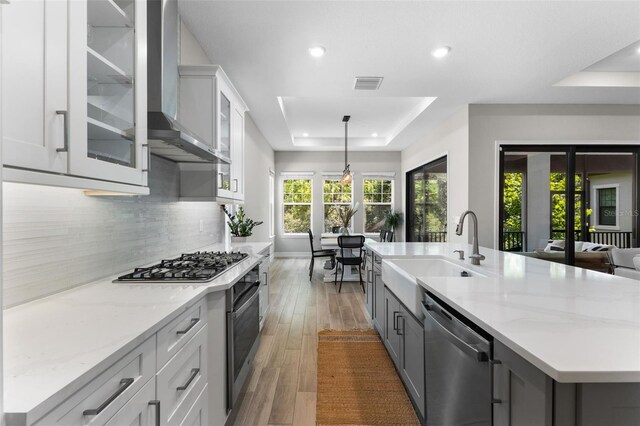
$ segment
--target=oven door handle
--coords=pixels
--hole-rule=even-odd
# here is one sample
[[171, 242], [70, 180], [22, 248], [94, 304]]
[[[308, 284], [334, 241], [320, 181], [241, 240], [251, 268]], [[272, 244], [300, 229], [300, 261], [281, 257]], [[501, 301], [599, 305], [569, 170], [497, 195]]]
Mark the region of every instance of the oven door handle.
[[255, 299], [259, 296], [259, 292], [258, 290], [260, 283], [258, 282], [251, 287], [252, 288], [256, 288], [255, 292], [243, 305], [236, 309], [232, 312], [232, 317], [235, 318], [239, 315], [240, 315], [246, 311]]

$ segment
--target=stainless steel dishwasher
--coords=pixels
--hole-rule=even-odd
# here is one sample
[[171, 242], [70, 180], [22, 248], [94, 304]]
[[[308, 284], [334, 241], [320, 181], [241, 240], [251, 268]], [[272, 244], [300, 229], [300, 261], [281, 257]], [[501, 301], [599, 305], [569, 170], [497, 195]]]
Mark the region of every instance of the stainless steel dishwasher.
[[424, 314], [425, 344], [426, 407], [426, 422], [427, 426], [492, 425], [492, 407], [491, 400], [492, 390], [490, 357], [491, 353], [491, 344], [489, 336], [484, 337], [451, 313], [448, 309], [425, 292], [422, 308]]

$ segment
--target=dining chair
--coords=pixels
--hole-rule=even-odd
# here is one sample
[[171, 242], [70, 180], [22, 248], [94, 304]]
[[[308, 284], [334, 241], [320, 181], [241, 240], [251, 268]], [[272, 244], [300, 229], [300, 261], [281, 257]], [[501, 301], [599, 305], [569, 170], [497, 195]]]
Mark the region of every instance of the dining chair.
[[[337, 285], [337, 280], [338, 266], [342, 265], [341, 272], [340, 285], [338, 291], [340, 294], [344, 276], [345, 267], [358, 266], [359, 275], [361, 287], [365, 291], [364, 283], [362, 277], [362, 267], [364, 263], [364, 247], [365, 237], [360, 235], [354, 235], [352, 236], [339, 236], [337, 240], [340, 251], [340, 256], [335, 257], [338, 264], [336, 267], [334, 285]], [[354, 250], [358, 250], [358, 255], [354, 254]]]
[[386, 240], [386, 238], [387, 230], [383, 229], [380, 230], [379, 238], [380, 242], [385, 242]]
[[385, 241], [388, 242], [393, 242], [394, 240], [394, 234], [395, 234], [393, 230], [387, 230], [386, 233]]
[[330, 257], [332, 269], [335, 264], [336, 251], [328, 249], [324, 249], [314, 250], [314, 237], [311, 229], [308, 229], [309, 238], [310, 242], [311, 258], [309, 270], [309, 276], [311, 281], [313, 273], [315, 258]]

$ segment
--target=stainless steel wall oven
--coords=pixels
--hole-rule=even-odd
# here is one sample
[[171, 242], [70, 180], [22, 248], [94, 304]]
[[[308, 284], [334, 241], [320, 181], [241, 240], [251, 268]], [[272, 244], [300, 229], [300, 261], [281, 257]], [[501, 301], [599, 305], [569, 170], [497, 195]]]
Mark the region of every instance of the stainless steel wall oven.
[[250, 369], [250, 365], [256, 353], [259, 343], [259, 290], [260, 286], [259, 273], [259, 267], [256, 266], [231, 288], [227, 290], [226, 300], [227, 306], [227, 406], [228, 410], [232, 409], [245, 382]]

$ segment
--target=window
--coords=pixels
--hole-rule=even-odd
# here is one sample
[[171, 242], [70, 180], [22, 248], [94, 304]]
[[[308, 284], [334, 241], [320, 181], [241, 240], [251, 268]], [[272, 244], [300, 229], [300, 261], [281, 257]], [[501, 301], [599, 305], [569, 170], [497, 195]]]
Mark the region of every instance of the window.
[[283, 180], [283, 230], [284, 234], [297, 234], [306, 233], [311, 227], [312, 197], [312, 178], [291, 178], [285, 177]]
[[364, 192], [363, 196], [364, 210], [365, 214], [364, 229], [365, 233], [378, 233], [383, 229], [387, 213], [393, 208], [393, 180], [388, 178], [365, 178], [363, 180], [363, 188]]
[[274, 172], [270, 170], [269, 179], [269, 236], [274, 238], [275, 234], [275, 176]]
[[597, 218], [597, 226], [608, 226], [617, 227], [617, 187], [600, 187], [602, 188], [596, 188]]
[[[352, 183], [347, 184], [343, 184], [340, 179], [329, 179], [325, 178], [323, 182], [324, 232], [333, 232], [334, 228], [338, 228], [343, 226], [340, 219], [339, 213], [339, 209], [343, 209], [349, 207], [352, 202]], [[349, 226], [352, 227], [352, 222]]]

